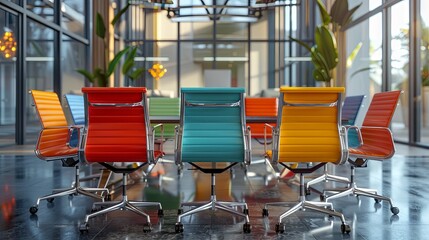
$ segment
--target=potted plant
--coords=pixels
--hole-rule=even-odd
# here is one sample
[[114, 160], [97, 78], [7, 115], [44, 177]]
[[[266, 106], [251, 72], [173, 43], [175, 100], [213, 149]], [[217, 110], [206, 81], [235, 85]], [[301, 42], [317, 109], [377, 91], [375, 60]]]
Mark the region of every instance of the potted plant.
[[[349, 10], [348, 7], [348, 0], [336, 0], [333, 4], [329, 14], [321, 0], [316, 0], [322, 19], [322, 24], [317, 26], [316, 26], [314, 34], [314, 45], [311, 46], [300, 40], [290, 37], [291, 40], [296, 42], [308, 50], [311, 55], [311, 60], [314, 66], [313, 76], [316, 81], [322, 81], [327, 86], [331, 86], [331, 82], [336, 76], [335, 70], [339, 62], [338, 49], [337, 43], [343, 33], [341, 29], [350, 23], [353, 14], [360, 6], [360, 4]], [[362, 44], [359, 44], [352, 53], [351, 57], [356, 56], [357, 50], [358, 52]], [[344, 79], [336, 82], [342, 82], [344, 86]]]
[[[86, 77], [90, 82], [96, 86], [104, 87], [108, 86], [108, 81], [110, 77], [114, 72], [119, 63], [124, 56], [126, 56], [125, 60], [122, 66], [122, 74], [129, 77], [130, 79], [134, 80], [140, 76], [143, 72], [145, 68], [134, 68], [135, 64], [135, 60], [134, 59], [137, 53], [137, 47], [127, 47], [115, 54], [112, 60], [109, 61], [108, 54], [109, 56], [109, 47], [107, 42], [108, 34], [106, 34], [106, 26], [103, 18], [100, 13], [97, 13], [96, 18], [96, 35], [103, 40], [104, 58], [103, 64], [102, 68], [98, 67], [95, 67], [92, 72], [85, 69], [77, 69], [77, 73], [78, 72]], [[113, 26], [118, 22], [120, 18], [129, 8], [130, 4], [128, 4], [116, 14], [110, 24]]]

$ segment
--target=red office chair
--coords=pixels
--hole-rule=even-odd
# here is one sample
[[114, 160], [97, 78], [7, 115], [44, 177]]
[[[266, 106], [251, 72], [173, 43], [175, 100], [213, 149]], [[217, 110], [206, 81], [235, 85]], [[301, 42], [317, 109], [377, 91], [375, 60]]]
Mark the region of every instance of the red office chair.
[[[374, 95], [365, 117], [361, 128], [353, 128], [358, 130], [362, 141], [358, 147], [349, 147], [349, 162], [351, 165], [350, 187], [334, 189], [325, 189], [321, 198], [321, 199], [326, 201], [352, 194], [359, 196], [365, 196], [374, 198], [377, 203], [381, 200], [388, 201], [391, 207], [391, 212], [396, 216], [399, 212], [399, 208], [393, 206], [392, 200], [390, 198], [377, 194], [377, 190], [373, 189], [368, 189], [358, 188], [354, 180], [355, 178], [355, 168], [367, 167], [367, 160], [386, 160], [391, 158], [395, 152], [395, 147], [393, 138], [390, 129], [388, 128], [395, 111], [401, 92], [402, 91], [393, 91], [389, 92], [378, 93]], [[339, 193], [326, 197], [326, 192], [337, 192]]]
[[[98, 163], [107, 168], [115, 173], [122, 173], [123, 177], [123, 188], [122, 199], [118, 201], [96, 204], [97, 207], [108, 206], [108, 207], [93, 213], [86, 216], [85, 221], [80, 225], [79, 230], [84, 233], [89, 230], [88, 222], [90, 218], [116, 210], [129, 210], [146, 218], [147, 222], [143, 228], [144, 233], [152, 231], [149, 215], [136, 207], [158, 206], [158, 216], [163, 216], [162, 204], [155, 202], [128, 201], [126, 189], [127, 181], [127, 174], [132, 173], [147, 164], [155, 163], [162, 156], [162, 152], [154, 150], [154, 128], [150, 127], [149, 117], [147, 109], [146, 88], [91, 88], [83, 88], [85, 104], [86, 127], [83, 140], [83, 151], [80, 152], [81, 158], [90, 163]], [[141, 163], [140, 165], [133, 163]]]

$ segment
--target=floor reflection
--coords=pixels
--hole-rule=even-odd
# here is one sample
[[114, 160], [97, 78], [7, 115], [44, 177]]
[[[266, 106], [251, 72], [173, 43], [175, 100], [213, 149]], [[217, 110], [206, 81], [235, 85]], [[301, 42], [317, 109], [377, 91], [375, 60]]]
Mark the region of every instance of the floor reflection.
[[[247, 201], [253, 231], [247, 235], [242, 233], [243, 218], [218, 211], [207, 211], [184, 218], [185, 230], [183, 234], [176, 234], [174, 226], [177, 220], [177, 210], [181, 202], [196, 201], [207, 201], [210, 197], [210, 175], [193, 170], [187, 170], [192, 167], [187, 165], [180, 174], [175, 164], [166, 162], [149, 172], [145, 178], [138, 174], [132, 178], [129, 193], [129, 199], [161, 202], [165, 214], [163, 218], [158, 218], [156, 209], [148, 209], [154, 229], [151, 233], [143, 233], [142, 224], [146, 221], [130, 212], [115, 212], [99, 218], [91, 219], [89, 233], [81, 235], [77, 227], [91, 210], [93, 200], [82, 196], [59, 197], [51, 203], [42, 202], [36, 215], [31, 215], [28, 210], [35, 202], [38, 196], [48, 194], [52, 189], [70, 186], [73, 179], [73, 169], [63, 168], [60, 163], [44, 162], [31, 155], [0, 155], [0, 202], [1, 206], [0, 233], [2, 239], [140, 239], [244, 239], [410, 239], [427, 239], [424, 229], [429, 225], [429, 208], [427, 203], [429, 183], [427, 168], [429, 164], [429, 157], [422, 154], [397, 154], [392, 160], [380, 162], [371, 161], [366, 169], [356, 170], [356, 181], [363, 187], [377, 188], [383, 195], [391, 196], [394, 204], [400, 208], [399, 216], [392, 216], [388, 203], [378, 203], [366, 197], [347, 196], [332, 201], [336, 210], [344, 213], [346, 220], [352, 228], [350, 235], [343, 235], [340, 229], [341, 221], [310, 211], [301, 211], [285, 219], [286, 229], [285, 234], [277, 235], [273, 229], [279, 214], [286, 209], [279, 207], [272, 207], [268, 218], [262, 218], [262, 210], [264, 202], [283, 201], [297, 201], [299, 185], [294, 177], [280, 178], [264, 163], [253, 164], [247, 168], [247, 173], [240, 164], [217, 176], [216, 189], [218, 200], [233, 201]], [[346, 165], [335, 168], [336, 174], [343, 176], [349, 176], [350, 167]], [[316, 184], [315, 188], [320, 191], [325, 187], [342, 186], [329, 182]], [[309, 200], [318, 201], [320, 195], [315, 192], [308, 196]], [[319, 171], [310, 175], [307, 179], [318, 176]], [[172, 155], [167, 155], [165, 159], [172, 159]], [[84, 170], [81, 175], [90, 173]], [[97, 184], [93, 182], [84, 184]]]

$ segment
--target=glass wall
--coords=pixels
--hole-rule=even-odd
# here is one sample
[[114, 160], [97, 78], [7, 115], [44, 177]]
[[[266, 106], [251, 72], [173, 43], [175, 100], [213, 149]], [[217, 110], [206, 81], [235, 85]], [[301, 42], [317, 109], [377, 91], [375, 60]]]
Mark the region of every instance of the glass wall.
[[429, 16], [426, 9], [429, 9], [429, 1], [421, 0], [420, 12], [421, 22], [419, 31], [421, 36], [420, 49], [420, 67], [419, 67], [422, 84], [422, 96], [421, 123], [421, 127], [420, 134], [421, 138], [419, 142], [423, 144], [429, 144]]
[[390, 34], [391, 32], [390, 41], [390, 55], [391, 77], [390, 82], [392, 90], [401, 90], [405, 91], [402, 95], [394, 117], [392, 120], [392, 128], [396, 139], [408, 142], [409, 140], [409, 103], [408, 98], [410, 93], [409, 84], [410, 80], [408, 76], [409, 70], [409, 13], [409, 1], [402, 1], [391, 7], [391, 15]]
[[81, 36], [84, 36], [85, 31], [84, 27], [85, 27], [86, 16], [85, 15], [85, 8], [86, 6], [85, 1], [79, 0], [63, 0], [61, 7], [62, 14], [61, 23], [62, 27], [66, 29], [71, 32]]
[[[347, 95], [363, 93], [367, 94], [367, 100], [368, 104], [373, 94], [380, 91], [399, 90], [403, 91], [394, 116], [392, 120], [391, 128], [396, 141], [424, 146], [428, 146], [429, 134], [428, 112], [429, 98], [426, 87], [429, 83], [428, 64], [428, 29], [429, 19], [423, 10], [429, 7], [427, 1], [422, 0], [415, 2], [405, 0], [401, 1], [373, 1], [349, 0], [351, 7], [363, 3], [357, 13], [357, 17], [347, 30], [347, 56], [357, 44], [362, 42], [362, 47], [351, 67], [347, 69]], [[410, 40], [416, 38], [411, 30], [410, 21], [414, 17], [420, 21], [417, 37], [419, 41], [415, 52], [411, 49]], [[417, 6], [415, 10], [410, 8], [411, 2]], [[411, 60], [414, 55], [418, 58], [417, 62]], [[408, 87], [416, 85], [415, 89]], [[412, 80], [409, 76], [415, 76]], [[420, 92], [420, 83], [422, 87]]]
[[[40, 127], [39, 119], [34, 108], [32, 99], [28, 92], [33, 89], [56, 92], [62, 101], [63, 93], [78, 92], [85, 84], [85, 80], [81, 75], [76, 73], [76, 69], [88, 67], [88, 59], [89, 41], [86, 35], [89, 16], [85, 16], [90, 5], [90, 1], [67, 0], [57, 1], [36, 1], [32, 0], [22, 1], [0, 1], [0, 38], [7, 34], [9, 39], [13, 39], [14, 46], [16, 51], [9, 56], [0, 45], [0, 140], [0, 146], [7, 144], [35, 144]], [[24, 8], [17, 4], [25, 3]]]
[[[54, 91], [54, 62], [59, 62], [54, 60], [54, 30], [47, 27], [35, 21], [28, 20], [27, 25], [26, 58], [25, 57], [27, 68], [26, 81], [26, 91], [37, 90]], [[40, 129], [40, 123], [34, 107], [32, 106], [33, 102], [30, 96], [29, 98], [28, 96], [26, 106], [26, 118], [27, 122], [26, 127], [27, 140], [34, 141], [36, 136], [35, 133], [38, 133]]]
[[85, 69], [87, 63], [86, 50], [86, 46], [82, 43], [71, 38], [63, 34], [61, 53], [61, 57], [62, 89], [62, 95], [70, 93], [81, 93], [81, 89], [85, 84], [85, 78], [75, 70], [79, 69]]
[[0, 8], [0, 87], [0, 146], [14, 144], [15, 142], [15, 126], [16, 120], [15, 116], [16, 102], [16, 76], [17, 70], [16, 57], [18, 50], [18, 18], [17, 16], [5, 11]]

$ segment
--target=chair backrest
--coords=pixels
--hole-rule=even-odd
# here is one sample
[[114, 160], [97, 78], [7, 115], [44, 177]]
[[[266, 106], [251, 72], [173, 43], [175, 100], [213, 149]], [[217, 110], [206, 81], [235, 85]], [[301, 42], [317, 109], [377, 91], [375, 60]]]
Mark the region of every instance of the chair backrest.
[[86, 132], [83, 143], [84, 149], [82, 157], [88, 162], [153, 162], [153, 146], [148, 146], [150, 129], [146, 102], [146, 88], [142, 87], [124, 88], [114, 88], [92, 87], [90, 88], [81, 88], [84, 94], [86, 123]]
[[340, 87], [329, 87], [325, 88], [311, 87], [282, 87], [280, 90], [278, 123], [278, 135], [273, 138], [273, 162], [322, 162], [343, 163], [347, 158], [347, 149], [345, 149], [344, 139], [340, 137], [341, 96], [344, 92], [344, 88]]
[[[356, 119], [360, 109], [362, 105], [362, 102], [365, 96], [363, 95], [359, 95], [355, 96], [349, 96], [345, 98], [342, 108], [342, 114], [341, 119], [342, 125], [347, 125], [351, 126], [355, 125]], [[354, 129], [349, 129], [348, 133], [347, 131], [347, 136], [348, 146], [353, 147], [359, 146], [360, 142], [357, 131]]]
[[245, 133], [244, 90], [243, 88], [181, 88], [181, 118], [180, 123], [182, 134], [179, 145], [179, 150], [176, 154], [176, 163], [179, 157], [184, 162], [244, 162], [248, 156], [245, 153], [247, 149], [245, 145]]
[[[149, 99], [149, 115], [152, 116], [180, 116], [180, 99], [178, 98], [163, 98], [153, 97]], [[175, 133], [175, 125], [177, 124], [163, 124], [164, 129], [164, 133], [163, 137], [167, 138], [171, 138], [174, 137]], [[160, 131], [155, 131], [156, 137], [160, 137]]]
[[388, 92], [382, 92], [374, 94], [366, 114], [360, 131], [362, 136], [363, 144], [355, 148], [349, 148], [350, 155], [354, 157], [360, 157], [379, 160], [387, 159], [393, 156], [395, 152], [395, 147], [392, 134], [389, 128], [392, 119], [400, 97], [401, 91], [392, 91]]
[[360, 109], [362, 105], [362, 102], [365, 96], [363, 95], [359, 95], [355, 96], [348, 96], [346, 97], [342, 106], [342, 112], [341, 119], [342, 125], [354, 125], [358, 114]]
[[[270, 122], [271, 125], [275, 126], [276, 116], [277, 118], [278, 104], [278, 98], [273, 98], [251, 97], [245, 97], [246, 114], [246, 118], [253, 117], [271, 117], [275, 118], [274, 122]], [[246, 124], [251, 128], [251, 133], [253, 138], [264, 138], [264, 127], [265, 123], [263, 122], [261, 123], [250, 123]], [[267, 131], [267, 137], [271, 137], [271, 131]]]
[[387, 128], [390, 124], [397, 106], [401, 92], [402, 91], [391, 91], [389, 92], [382, 92], [374, 94], [374, 95], [368, 109], [363, 122], [362, 126], [382, 127]]
[[68, 94], [66, 94], [65, 97], [68, 107], [69, 107], [73, 122], [76, 125], [85, 125], [85, 118], [84, 103], [84, 99], [82, 95]]
[[71, 133], [68, 127], [66, 118], [57, 94], [53, 92], [35, 90], [31, 90], [31, 93], [42, 127], [36, 146], [35, 152], [37, 157], [44, 160], [53, 160], [77, 156], [78, 148], [70, 148], [69, 143]]

